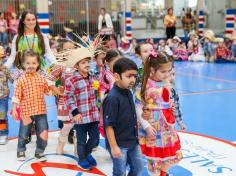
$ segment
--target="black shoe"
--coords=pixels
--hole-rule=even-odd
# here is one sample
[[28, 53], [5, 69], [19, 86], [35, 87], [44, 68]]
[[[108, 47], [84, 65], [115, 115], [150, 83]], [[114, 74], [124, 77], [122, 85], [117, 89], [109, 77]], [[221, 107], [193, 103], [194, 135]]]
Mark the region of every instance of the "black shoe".
[[69, 134], [68, 137], [68, 142], [71, 144], [75, 143], [74, 142], [73, 137], [74, 139], [74, 130], [72, 129]]
[[31, 132], [26, 140], [26, 144], [30, 143], [32, 139], [32, 135]]
[[17, 152], [17, 160], [20, 161], [25, 161], [26, 160], [25, 153], [26, 152]]
[[47, 160], [47, 159], [43, 153], [35, 153], [35, 158], [40, 162], [46, 162]]

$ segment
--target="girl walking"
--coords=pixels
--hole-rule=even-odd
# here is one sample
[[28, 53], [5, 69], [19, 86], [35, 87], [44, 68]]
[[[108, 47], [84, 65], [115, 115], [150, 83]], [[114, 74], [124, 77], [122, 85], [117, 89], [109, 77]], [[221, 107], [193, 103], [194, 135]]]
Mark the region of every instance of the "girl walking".
[[147, 60], [145, 61], [142, 82], [141, 94], [143, 106], [150, 111], [150, 115], [147, 117], [142, 117], [148, 121], [150, 125], [156, 129], [156, 135], [147, 135], [141, 128], [140, 133], [140, 145], [143, 153], [147, 159], [147, 166], [149, 175], [167, 176], [167, 172], [170, 167], [174, 164], [178, 163], [182, 158], [180, 142], [177, 132], [174, 127], [175, 125], [175, 117], [174, 117], [172, 104], [170, 100], [170, 90], [165, 86], [165, 81], [170, 75], [172, 68], [172, 62], [173, 58], [164, 52], [157, 52], [159, 53], [152, 52]]

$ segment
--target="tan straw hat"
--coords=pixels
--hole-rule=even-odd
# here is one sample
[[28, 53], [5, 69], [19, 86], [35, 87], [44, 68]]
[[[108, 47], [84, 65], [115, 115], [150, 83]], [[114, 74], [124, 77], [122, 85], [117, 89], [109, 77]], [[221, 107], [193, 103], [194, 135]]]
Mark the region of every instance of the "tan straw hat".
[[65, 32], [69, 33], [73, 31], [72, 29], [64, 26], [65, 27], [63, 27]]
[[121, 38], [121, 41], [124, 43], [128, 44], [129, 42], [129, 38], [126, 36], [125, 36]]
[[214, 41], [215, 35], [213, 31], [211, 30], [207, 30], [205, 31], [203, 36], [205, 37], [203, 38], [207, 38], [211, 41]]
[[77, 63], [86, 58], [87, 58], [91, 59], [92, 58], [94, 54], [88, 49], [90, 48], [83, 47], [82, 48], [78, 48], [71, 50], [70, 54], [68, 56], [67, 63], [66, 61], [66, 66], [69, 67], [73, 68]]

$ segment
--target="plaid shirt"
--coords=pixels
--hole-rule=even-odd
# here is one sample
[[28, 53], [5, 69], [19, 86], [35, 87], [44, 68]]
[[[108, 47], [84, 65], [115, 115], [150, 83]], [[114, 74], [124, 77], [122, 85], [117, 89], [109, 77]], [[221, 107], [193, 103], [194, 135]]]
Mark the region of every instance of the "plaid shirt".
[[7, 67], [6, 67], [0, 63], [0, 98], [4, 98], [10, 95], [9, 94], [8, 80], [11, 80], [12, 81], [10, 72]]
[[184, 124], [181, 111], [180, 109], [179, 98], [178, 94], [173, 87], [171, 90], [171, 98], [174, 102], [175, 107], [174, 114], [176, 120], [179, 126], [182, 124]]
[[44, 95], [49, 93], [49, 88], [45, 79], [38, 73], [30, 74], [26, 73], [20, 77], [17, 81], [15, 90], [14, 91], [14, 95], [11, 102], [15, 103], [20, 104], [21, 114], [21, 118], [27, 118], [31, 116], [36, 115], [46, 114], [46, 105], [44, 97]]
[[79, 73], [78, 71], [75, 71], [72, 77], [66, 79], [65, 86], [65, 93], [64, 91], [65, 97], [65, 101], [69, 109], [69, 110], [73, 116], [80, 114], [82, 115], [82, 121], [78, 123], [81, 124], [85, 124], [97, 121], [99, 121], [99, 114], [97, 106], [95, 92], [93, 88], [92, 87], [92, 82], [95, 80], [90, 76], [87, 78], [82, 77]]
[[220, 46], [216, 48], [216, 57], [218, 58], [222, 58], [226, 59], [229, 54], [228, 49], [224, 47], [220, 47]]

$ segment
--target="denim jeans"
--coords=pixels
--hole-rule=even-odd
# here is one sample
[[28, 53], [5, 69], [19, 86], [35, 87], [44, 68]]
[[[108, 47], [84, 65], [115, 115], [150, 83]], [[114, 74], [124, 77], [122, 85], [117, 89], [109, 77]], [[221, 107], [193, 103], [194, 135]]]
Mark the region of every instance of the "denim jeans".
[[7, 33], [5, 32], [0, 32], [0, 41], [4, 47], [6, 47], [7, 41]]
[[[75, 131], [76, 129], [77, 147], [77, 152], [79, 157], [79, 161], [85, 161], [88, 155], [89, 155], [92, 153], [92, 149], [96, 147], [99, 140], [99, 133], [98, 126], [98, 122], [91, 122], [93, 123], [81, 124], [76, 124], [74, 127]], [[87, 134], [89, 138], [87, 140]]]
[[19, 131], [18, 142], [17, 151], [20, 152], [26, 151], [26, 140], [28, 137], [32, 127], [34, 121], [35, 122], [36, 134], [37, 138], [36, 145], [36, 149], [35, 153], [43, 153], [47, 145], [47, 140], [43, 139], [40, 135], [43, 131], [48, 131], [48, 128], [47, 115], [45, 114], [42, 115], [37, 115], [29, 117], [32, 119], [32, 123], [29, 124], [25, 126], [22, 121], [21, 119], [20, 123], [20, 127]]
[[122, 157], [120, 158], [113, 158], [110, 151], [109, 152], [111, 156], [113, 163], [113, 176], [125, 176], [126, 174], [126, 169], [127, 163], [130, 167], [130, 169], [128, 175], [129, 176], [142, 176], [143, 172], [144, 165], [142, 155], [141, 150], [139, 145], [137, 145], [132, 148], [120, 148], [122, 153]]
[[0, 127], [1, 125], [0, 132], [0, 136], [7, 136], [8, 134], [8, 120], [7, 116], [8, 108], [8, 97], [4, 97], [6, 98], [0, 98]]

